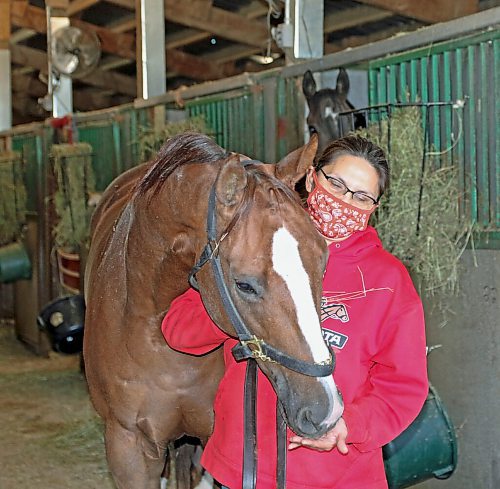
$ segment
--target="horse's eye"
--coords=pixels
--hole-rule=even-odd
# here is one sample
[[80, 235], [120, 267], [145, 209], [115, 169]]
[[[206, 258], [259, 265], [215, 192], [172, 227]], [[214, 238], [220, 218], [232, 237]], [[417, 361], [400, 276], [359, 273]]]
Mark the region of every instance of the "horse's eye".
[[315, 127], [311, 126], [309, 126], [309, 132], [311, 135], [317, 133], [317, 131]]
[[257, 295], [257, 291], [249, 284], [245, 282], [236, 281], [236, 285], [238, 289], [242, 292], [246, 294], [253, 295]]

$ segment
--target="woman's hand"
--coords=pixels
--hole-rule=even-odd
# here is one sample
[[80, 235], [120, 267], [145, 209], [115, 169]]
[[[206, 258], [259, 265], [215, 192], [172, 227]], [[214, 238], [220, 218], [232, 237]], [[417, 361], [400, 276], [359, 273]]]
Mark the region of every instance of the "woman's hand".
[[328, 432], [318, 439], [311, 439], [302, 437], [295, 435], [290, 438], [290, 442], [288, 448], [290, 450], [303, 446], [309, 448], [320, 451], [329, 451], [336, 447], [341, 454], [348, 454], [348, 449], [346, 443], [346, 439], [348, 432], [346, 424], [343, 418], [340, 418], [334, 427]]

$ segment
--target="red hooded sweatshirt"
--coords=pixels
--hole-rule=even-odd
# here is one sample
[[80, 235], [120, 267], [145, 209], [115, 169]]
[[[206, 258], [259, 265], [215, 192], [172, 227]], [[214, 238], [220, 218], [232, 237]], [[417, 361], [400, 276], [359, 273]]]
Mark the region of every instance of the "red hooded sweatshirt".
[[[323, 283], [322, 318], [323, 337], [336, 353], [335, 381], [343, 396], [345, 407], [343, 416], [348, 429], [348, 455], [342, 455], [336, 450], [320, 452], [303, 446], [287, 452], [287, 489], [387, 489], [381, 448], [402, 432], [418, 414], [428, 394], [424, 317], [421, 303], [405, 267], [383, 248], [375, 230], [370, 227], [365, 231], [357, 232], [347, 239], [329, 246], [329, 257]], [[176, 350], [197, 355], [206, 353], [223, 343], [226, 369], [214, 402], [215, 418], [214, 431], [203, 453], [202, 464], [220, 483], [233, 489], [242, 487], [243, 433], [243, 396], [246, 362], [237, 363], [230, 352], [236, 341], [225, 334], [210, 320], [197, 291], [189, 290], [172, 302], [161, 328], [168, 344]], [[265, 376], [259, 371], [257, 403], [257, 420], [258, 460], [257, 489], [272, 489], [276, 487], [276, 396]]]

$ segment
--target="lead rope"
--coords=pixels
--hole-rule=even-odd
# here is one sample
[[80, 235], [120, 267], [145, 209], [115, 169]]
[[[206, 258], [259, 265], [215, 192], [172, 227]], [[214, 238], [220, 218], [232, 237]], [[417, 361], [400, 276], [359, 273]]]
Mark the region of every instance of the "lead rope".
[[[258, 370], [257, 363], [254, 359], [249, 359], [247, 363], [244, 394], [244, 436], [243, 459], [242, 489], [255, 489], [257, 478], [257, 417], [256, 406]], [[287, 427], [282, 408], [277, 398], [276, 411], [277, 458], [276, 473], [277, 489], [286, 489], [287, 442]]]
[[287, 426], [283, 414], [283, 410], [279, 400], [277, 398], [276, 415], [277, 453], [277, 462], [276, 471], [277, 489], [285, 489], [286, 485], [287, 452]]
[[257, 362], [253, 359], [248, 359], [247, 363], [244, 394], [244, 436], [242, 489], [255, 489], [256, 485], [257, 469], [257, 442], [256, 419], [256, 403], [257, 381]]

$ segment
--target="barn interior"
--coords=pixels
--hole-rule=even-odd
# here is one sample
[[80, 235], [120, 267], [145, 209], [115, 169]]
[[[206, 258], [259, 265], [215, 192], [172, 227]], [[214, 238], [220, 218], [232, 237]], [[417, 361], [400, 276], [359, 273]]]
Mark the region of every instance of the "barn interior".
[[[183, 2], [164, 2], [165, 26], [166, 90], [174, 90], [180, 87], [229, 77], [245, 72], [255, 72], [285, 65], [285, 56], [272, 37], [269, 29], [283, 23], [284, 10], [280, 1], [268, 3], [262, 0], [209, 1], [195, 0]], [[54, 2], [55, 6], [68, 4], [62, 11], [69, 19], [70, 25], [98, 35], [102, 52], [98, 66], [92, 73], [73, 82], [73, 107], [75, 112], [95, 110], [131, 102], [142, 94], [137, 91], [137, 80], [142, 68], [137, 55], [136, 42], [140, 17], [136, 15], [136, 2], [132, 0], [82, 1]], [[325, 0], [324, 5], [324, 55], [369, 43], [423, 27], [461, 17], [496, 6], [496, 0], [465, 1], [455, 2], [448, 0], [400, 3], [388, 0]], [[2, 40], [8, 44], [11, 55], [12, 85], [12, 121], [14, 125], [44, 119], [51, 115], [38, 100], [48, 93], [47, 31], [46, 1], [2, 1]]]
[[[153, 156], [166, 138], [188, 129], [207, 133], [224, 148], [274, 163], [309, 139], [307, 103], [301, 90], [304, 72], [311, 70], [319, 88], [334, 88], [340, 68], [346, 68], [350, 80], [349, 101], [374, 126], [396, 136], [395, 126], [379, 124], [380, 111], [406, 107], [419, 111], [418, 138], [423, 138], [422, 155], [415, 163], [416, 175], [430, 161], [437, 169], [454, 167], [455, 187], [435, 187], [441, 195], [458, 194], [452, 198], [459, 223], [453, 228], [439, 220], [448, 215], [436, 195], [424, 224], [433, 221], [435, 234], [426, 234], [418, 216], [416, 238], [426, 245], [413, 247], [429, 257], [428, 268], [439, 269], [440, 232], [453, 241], [453, 271], [446, 270], [446, 292], [440, 295], [417, 272], [414, 278], [425, 305], [430, 381], [436, 389], [427, 405], [433, 421], [419, 432], [445, 430], [439, 445], [426, 450], [419, 477], [409, 475], [417, 464], [396, 456], [392, 487], [430, 489], [497, 489], [500, 485], [499, 433], [500, 257], [500, 123], [500, 0], [285, 0], [0, 0], [0, 437], [0, 489], [16, 489], [31, 484], [47, 489], [116, 488], [106, 464], [102, 422], [93, 409], [87, 390], [81, 350], [85, 321], [84, 284], [91, 215], [103, 192], [115, 178]], [[418, 200], [419, 215], [423, 184], [417, 176], [408, 195]], [[386, 229], [395, 233], [406, 223], [404, 217]]]

